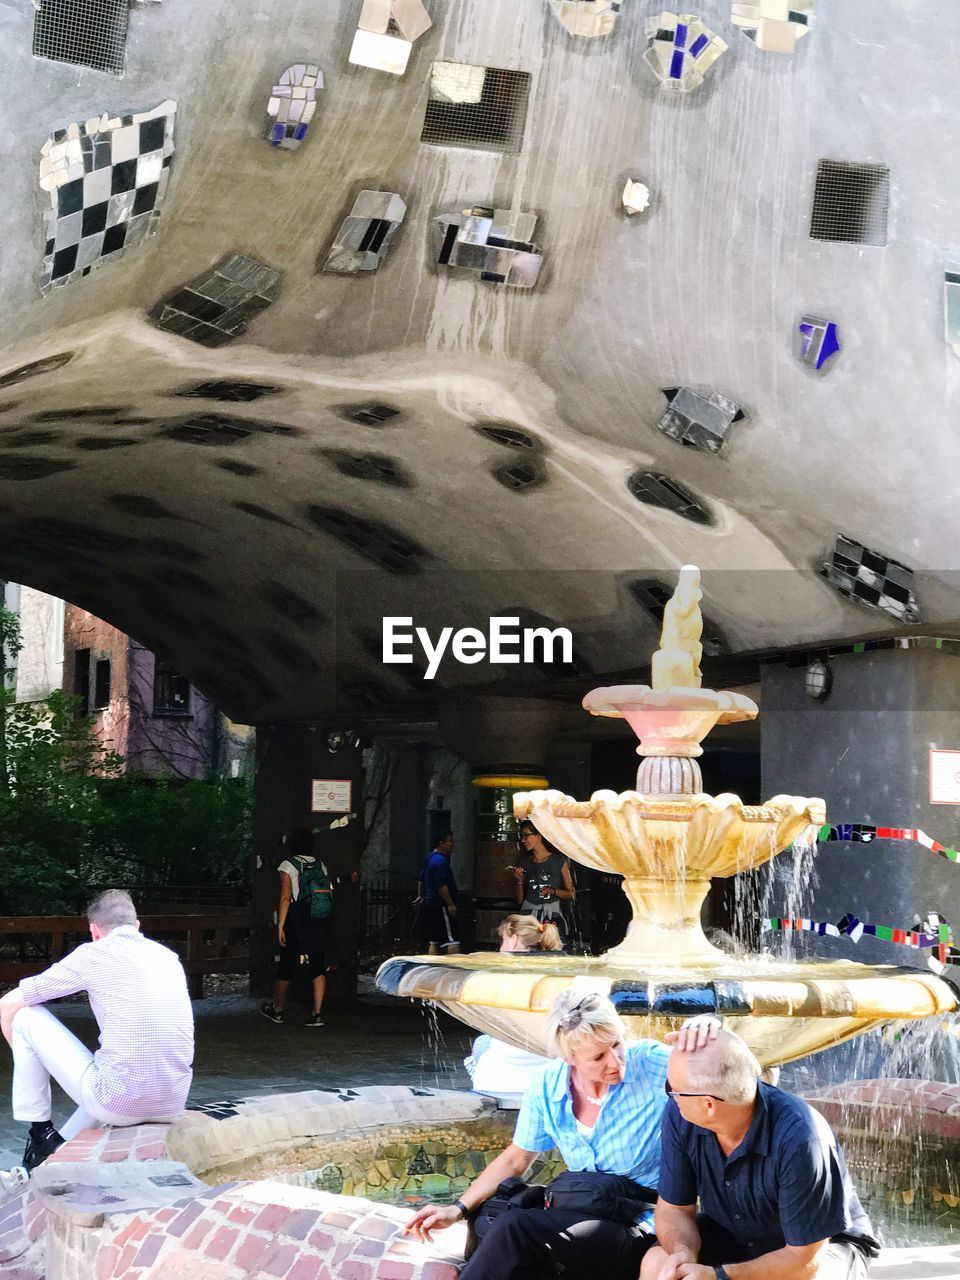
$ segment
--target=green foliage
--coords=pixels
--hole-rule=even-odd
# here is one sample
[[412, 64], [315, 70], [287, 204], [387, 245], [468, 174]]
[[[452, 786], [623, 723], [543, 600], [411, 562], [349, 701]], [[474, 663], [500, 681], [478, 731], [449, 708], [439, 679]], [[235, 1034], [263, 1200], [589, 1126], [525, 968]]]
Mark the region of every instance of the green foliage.
[[215, 779], [173, 783], [124, 772], [122, 758], [105, 749], [95, 734], [92, 719], [77, 715], [78, 701], [57, 691], [41, 703], [14, 703], [11, 691], [0, 689], [0, 897], [0, 911], [11, 914], [58, 914], [76, 911], [91, 886], [106, 886], [243, 883], [249, 869], [251, 788], [246, 780]]

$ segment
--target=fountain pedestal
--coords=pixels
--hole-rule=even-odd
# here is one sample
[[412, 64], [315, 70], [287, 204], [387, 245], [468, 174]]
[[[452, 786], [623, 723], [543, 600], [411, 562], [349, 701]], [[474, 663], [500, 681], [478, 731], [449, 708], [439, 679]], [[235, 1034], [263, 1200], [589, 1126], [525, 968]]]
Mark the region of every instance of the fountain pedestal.
[[631, 906], [632, 918], [624, 940], [606, 953], [607, 957], [620, 963], [635, 962], [639, 970], [658, 956], [684, 966], [699, 963], [723, 963], [726, 955], [706, 939], [701, 923], [701, 909], [711, 886], [709, 880], [696, 879], [678, 883], [645, 876], [628, 876], [623, 880], [622, 889]]

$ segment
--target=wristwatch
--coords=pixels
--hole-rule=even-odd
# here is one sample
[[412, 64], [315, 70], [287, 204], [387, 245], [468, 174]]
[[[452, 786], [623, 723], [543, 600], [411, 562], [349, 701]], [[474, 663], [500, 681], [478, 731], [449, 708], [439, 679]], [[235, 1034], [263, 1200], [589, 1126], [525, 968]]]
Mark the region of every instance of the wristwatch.
[[[458, 1199], [453, 1201], [453, 1205], [459, 1209], [463, 1218], [467, 1218], [470, 1212], [461, 1200]], [[724, 1280], [728, 1280], [730, 1279], [724, 1276]]]
[[715, 1274], [716, 1280], [730, 1280], [730, 1277], [722, 1264], [713, 1264], [713, 1269]]

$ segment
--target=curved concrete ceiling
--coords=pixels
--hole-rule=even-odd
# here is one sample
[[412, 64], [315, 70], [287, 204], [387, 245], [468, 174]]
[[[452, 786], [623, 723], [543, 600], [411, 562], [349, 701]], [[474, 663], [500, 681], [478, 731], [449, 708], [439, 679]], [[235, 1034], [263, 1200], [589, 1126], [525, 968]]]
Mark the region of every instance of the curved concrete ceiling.
[[[597, 672], [645, 663], [657, 627], [628, 585], [669, 578], [686, 561], [704, 568], [705, 612], [734, 652], [906, 629], [841, 597], [816, 573], [840, 532], [914, 569], [922, 624], [947, 634], [960, 614], [953, 491], [960, 453], [954, 422], [960, 363], [942, 337], [942, 251], [955, 244], [960, 172], [951, 164], [959, 91], [948, 63], [931, 55], [960, 37], [960, 14], [945, 0], [906, 13], [894, 0], [820, 1], [817, 25], [791, 57], [762, 53], [729, 23], [729, 3], [712, 0], [697, 11], [731, 45], [695, 95], [665, 94], [642, 61], [651, 4], [628, 0], [613, 35], [594, 41], [569, 37], [541, 0], [426, 0], [435, 24], [416, 44], [402, 80], [346, 62], [360, 4], [223, 0], [132, 10], [124, 79], [31, 57], [31, 9], [1, 8], [9, 139], [0, 280], [5, 345], [0, 362], [0, 573], [78, 601], [166, 653], [236, 718], [280, 720], [425, 692], [405, 667], [384, 671], [376, 650], [383, 613], [413, 614], [421, 625], [467, 625], [516, 608], [572, 626], [582, 666]], [[118, 260], [41, 298], [40, 145], [56, 130], [96, 114], [143, 110], [176, 100], [176, 154], [156, 236]], [[530, 71], [532, 83], [525, 139], [519, 156], [420, 144], [430, 65], [435, 58]], [[438, 212], [477, 204], [536, 211], [545, 264], [535, 290], [497, 288], [429, 264], [429, 221]], [[230, 345], [213, 351], [156, 328], [146, 313], [230, 252], [243, 252], [282, 274], [278, 300]], [[884, 248], [810, 240], [807, 229], [818, 158], [889, 165], [892, 196], [889, 242]], [[400, 192], [408, 212], [385, 261], [370, 277], [318, 274], [316, 268], [361, 187]], [[681, 385], [726, 394], [745, 410], [719, 456], [684, 448], [654, 428], [666, 405], [661, 388]], [[297, 152], [271, 150], [265, 139], [267, 97], [282, 68], [305, 58], [321, 65], [326, 82], [309, 136]], [[793, 329], [805, 311], [837, 321], [844, 347], [829, 377], [816, 378], [794, 355]], [[666, 475], [695, 494], [713, 519], [705, 526], [635, 500], [626, 483], [637, 469]], [[242, 404], [181, 394], [213, 381], [257, 382], [268, 392]], [[627, 220], [618, 197], [628, 175], [651, 186], [652, 208]], [[491, 421], [522, 429], [535, 448], [514, 451], [478, 430]], [[514, 490], [493, 473], [532, 459], [540, 483]], [[69, 351], [72, 360], [4, 385], [5, 371]], [[400, 410], [378, 426], [350, 419], [350, 412], [372, 402]], [[446, 684], [489, 678], [489, 669], [443, 666]], [[184, 419], [223, 415], [203, 444]]]

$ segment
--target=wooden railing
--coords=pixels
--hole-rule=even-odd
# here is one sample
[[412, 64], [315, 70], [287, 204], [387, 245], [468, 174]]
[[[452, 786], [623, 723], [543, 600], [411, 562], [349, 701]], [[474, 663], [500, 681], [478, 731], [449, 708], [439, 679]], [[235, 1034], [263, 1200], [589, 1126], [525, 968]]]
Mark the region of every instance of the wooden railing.
[[[250, 911], [212, 908], [205, 912], [179, 911], [140, 917], [143, 934], [173, 948], [180, 957], [188, 976], [192, 994], [198, 994], [203, 975], [217, 973], [248, 973], [250, 966], [249, 942], [252, 923]], [[38, 916], [0, 917], [0, 986], [13, 986], [23, 977], [39, 973], [81, 943], [91, 940], [86, 916], [73, 916]]]

